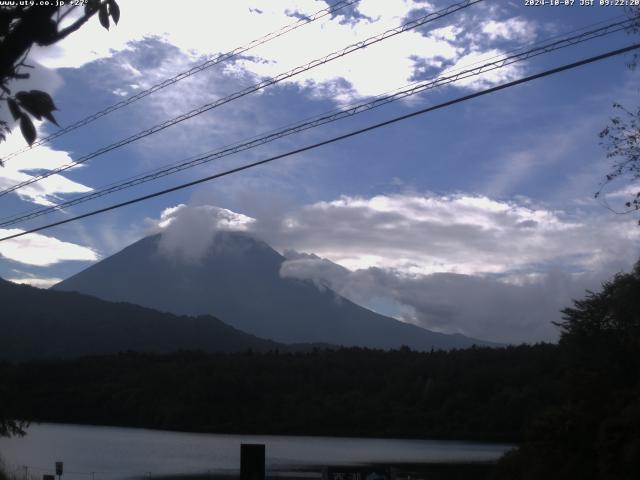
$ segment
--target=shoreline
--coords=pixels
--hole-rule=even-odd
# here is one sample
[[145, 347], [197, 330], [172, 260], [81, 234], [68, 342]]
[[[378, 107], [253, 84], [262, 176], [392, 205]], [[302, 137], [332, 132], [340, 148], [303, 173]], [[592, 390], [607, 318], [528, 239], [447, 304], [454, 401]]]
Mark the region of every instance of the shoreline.
[[463, 443], [483, 445], [493, 445], [514, 448], [518, 446], [519, 440], [505, 438], [501, 441], [490, 437], [480, 438], [475, 436], [471, 437], [431, 436], [427, 437], [414, 435], [408, 435], [404, 436], [377, 434], [368, 435], [364, 434], [318, 433], [292, 433], [284, 431], [278, 432], [252, 432], [230, 431], [210, 431], [198, 429], [192, 429], [176, 430], [135, 425], [90, 423], [75, 423], [66, 421], [31, 420], [28, 425], [53, 425], [75, 427], [115, 429], [132, 429], [151, 432], [198, 435], [269, 437], [281, 436], [318, 439], [329, 439], [334, 438], [360, 440], [406, 440]]
[[[492, 461], [463, 461], [457, 462], [445, 461], [441, 462], [382, 464], [374, 463], [348, 466], [349, 469], [358, 469], [381, 472], [388, 471], [392, 468], [396, 470], [394, 478], [401, 480], [427, 478], [431, 480], [449, 480], [453, 479], [468, 480], [480, 480], [489, 479], [494, 470], [498, 460]], [[307, 468], [285, 468], [277, 470], [267, 470], [265, 474], [265, 480], [276, 480], [280, 479], [295, 480], [323, 479], [322, 467], [316, 466]], [[168, 475], [153, 477], [162, 480], [238, 480], [240, 476], [239, 470], [232, 472], [215, 471], [200, 474]], [[144, 480], [149, 478], [144, 476], [131, 478], [137, 480]]]

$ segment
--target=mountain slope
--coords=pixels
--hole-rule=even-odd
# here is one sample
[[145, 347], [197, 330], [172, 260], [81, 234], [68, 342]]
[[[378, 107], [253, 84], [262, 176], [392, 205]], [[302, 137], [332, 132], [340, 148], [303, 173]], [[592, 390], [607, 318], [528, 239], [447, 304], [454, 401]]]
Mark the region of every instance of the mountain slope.
[[203, 259], [196, 262], [190, 262], [162, 252], [160, 248], [160, 234], [145, 238], [53, 287], [57, 290], [76, 291], [113, 301], [125, 301], [176, 314], [191, 315], [211, 314], [244, 331], [281, 342], [319, 342], [380, 348], [395, 348], [405, 345], [415, 349], [454, 348], [486, 343], [458, 335], [447, 335], [433, 332], [380, 315], [357, 305], [328, 289], [319, 289], [313, 282], [280, 277], [280, 268], [284, 258], [265, 243], [243, 233], [219, 232]]
[[112, 303], [89, 296], [75, 293], [42, 290], [24, 285], [19, 285], [0, 279], [0, 359], [11, 360], [68, 357], [115, 353], [128, 350], [160, 353], [181, 350], [200, 350], [208, 352], [236, 352], [250, 349], [262, 351], [285, 349], [289, 347], [244, 333], [211, 316], [181, 317], [125, 303]]

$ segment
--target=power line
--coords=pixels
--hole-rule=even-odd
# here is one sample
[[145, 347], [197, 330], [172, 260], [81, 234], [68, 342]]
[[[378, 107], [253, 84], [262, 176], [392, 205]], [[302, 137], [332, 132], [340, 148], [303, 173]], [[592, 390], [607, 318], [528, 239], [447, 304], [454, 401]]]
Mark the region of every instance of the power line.
[[312, 119], [308, 121], [303, 121], [265, 135], [253, 137], [244, 143], [240, 142], [216, 151], [201, 154], [179, 163], [115, 183], [96, 191], [85, 194], [55, 205], [29, 211], [0, 219], [0, 228], [15, 225], [61, 209], [71, 207], [100, 197], [136, 186], [243, 151], [262, 145], [287, 136], [362, 113], [412, 95], [486, 73], [519, 62], [544, 54], [617, 32], [623, 30], [630, 24], [630, 20], [625, 20], [553, 42], [545, 44], [541, 42], [536, 43], [537, 47], [484, 64], [480, 66], [463, 70], [458, 73], [440, 77], [429, 81], [413, 84], [392, 94], [382, 95], [369, 102], [362, 102]]
[[296, 21], [266, 35], [202, 63], [152, 86], [89, 116], [77, 121], [72, 124], [36, 141], [32, 145], [24, 147], [8, 155], [3, 159], [5, 163], [12, 158], [74, 130], [81, 127], [154, 93], [211, 67], [234, 58], [252, 49], [282, 36], [305, 25], [335, 13], [358, 2], [360, 0], [344, 0], [336, 3], [311, 15], [300, 18]]
[[389, 125], [420, 115], [447, 107], [508, 88], [562, 72], [635, 50], [640, 48], [640, 42], [632, 45], [558, 67], [461, 97], [400, 116], [320, 142], [297, 149], [202, 178], [106, 207], [89, 212], [75, 217], [52, 223], [32, 229], [0, 238], [0, 242], [12, 239], [68, 223], [150, 199], [252, 168], [307, 151], [311, 150], [368, 132]]
[[[448, 73], [470, 67], [487, 61], [512, 55], [521, 52], [525, 49], [532, 49], [542, 45], [546, 45], [551, 41], [560, 38], [566, 38], [574, 33], [577, 37], [580, 31], [586, 35], [599, 30], [594, 28], [600, 25], [607, 24], [605, 28], [611, 27], [625, 23], [634, 24], [634, 20], [623, 14], [611, 17], [607, 19], [585, 25], [578, 28], [563, 32], [532, 43], [526, 43], [496, 55], [489, 56], [473, 62], [461, 67], [456, 67], [452, 69], [445, 69], [443, 73]], [[411, 82], [414, 84], [419, 82]]]
[[228, 96], [202, 106], [112, 144], [91, 153], [83, 156], [76, 160], [0, 191], [0, 197], [55, 174], [62, 172], [98, 156], [163, 130], [169, 127], [252, 93], [334, 60], [404, 32], [418, 27], [469, 7], [484, 0], [464, 0], [436, 12], [431, 13], [379, 34], [348, 46], [341, 50], [333, 52], [327, 55], [274, 77], [265, 80]]

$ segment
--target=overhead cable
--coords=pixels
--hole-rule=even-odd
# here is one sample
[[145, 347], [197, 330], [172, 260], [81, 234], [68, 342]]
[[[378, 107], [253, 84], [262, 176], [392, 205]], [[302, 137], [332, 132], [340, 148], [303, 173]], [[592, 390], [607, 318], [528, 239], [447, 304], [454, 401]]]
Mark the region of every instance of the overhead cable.
[[0, 227], [7, 227], [21, 223], [61, 209], [67, 208], [148, 182], [268, 143], [287, 136], [362, 113], [401, 99], [456, 82], [467, 79], [545, 54], [623, 30], [630, 24], [628, 20], [610, 24], [603, 27], [549, 43], [475, 67], [463, 70], [409, 86], [394, 93], [378, 97], [371, 101], [359, 103], [310, 120], [301, 122], [259, 137], [255, 137], [247, 141], [229, 146], [216, 151], [204, 153], [182, 162], [122, 181], [92, 192], [78, 196], [61, 203], [5, 218], [0, 220]]
[[73, 161], [42, 174], [34, 176], [29, 179], [4, 189], [0, 191], [0, 197], [26, 186], [84, 163], [91, 159], [161, 131], [165, 129], [242, 97], [265, 88], [332, 61], [402, 33], [469, 7], [485, 0], [464, 0], [436, 12], [431, 13], [410, 21], [402, 25], [356, 43], [286, 72], [260, 82], [228, 96], [206, 104], [126, 138], [83, 156]]
[[71, 124], [35, 141], [32, 145], [24, 147], [11, 153], [2, 159], [5, 163], [12, 158], [90, 123], [156, 92], [214, 66], [233, 59], [250, 50], [282, 36], [303, 26], [335, 13], [358, 2], [360, 0], [344, 0], [336, 3], [309, 16], [303, 16], [296, 21], [266, 35], [225, 53], [219, 55], [195, 66], [186, 71], [179, 73], [133, 95]]
[[0, 242], [21, 237], [33, 233], [127, 206], [223, 177], [269, 163], [326, 145], [341, 141], [389, 125], [433, 111], [441, 109], [518, 85], [559, 73], [635, 50], [640, 49], [640, 42], [632, 45], [548, 70], [467, 95], [403, 115], [316, 143], [281, 154], [237, 167], [215, 174], [142, 196], [63, 220], [55, 222], [0, 238]]

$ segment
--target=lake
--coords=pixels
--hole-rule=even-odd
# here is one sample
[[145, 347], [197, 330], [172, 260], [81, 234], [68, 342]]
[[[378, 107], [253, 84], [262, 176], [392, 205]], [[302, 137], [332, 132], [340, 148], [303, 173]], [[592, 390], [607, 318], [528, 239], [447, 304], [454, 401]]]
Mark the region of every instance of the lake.
[[32, 424], [24, 438], [0, 439], [0, 453], [10, 474], [15, 475], [16, 480], [28, 478], [41, 479], [44, 473], [54, 473], [54, 462], [64, 461], [64, 480], [113, 480], [178, 476], [212, 476], [238, 475], [241, 443], [262, 443], [266, 445], [266, 459], [268, 474], [275, 476], [291, 475], [317, 477], [321, 465], [411, 464], [487, 462], [495, 461], [506, 451], [510, 449], [511, 445], [453, 441], [283, 436], [257, 435], [201, 434], [127, 428], [54, 424]]

